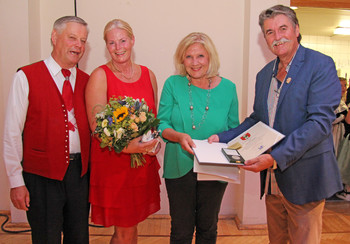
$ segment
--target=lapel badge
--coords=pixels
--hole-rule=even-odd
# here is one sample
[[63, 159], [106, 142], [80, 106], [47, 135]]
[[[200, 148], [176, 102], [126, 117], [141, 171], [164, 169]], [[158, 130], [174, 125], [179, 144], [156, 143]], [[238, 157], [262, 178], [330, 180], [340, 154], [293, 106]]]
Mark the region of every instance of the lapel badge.
[[291, 82], [292, 78], [290, 77], [286, 80], [287, 84], [289, 84]]

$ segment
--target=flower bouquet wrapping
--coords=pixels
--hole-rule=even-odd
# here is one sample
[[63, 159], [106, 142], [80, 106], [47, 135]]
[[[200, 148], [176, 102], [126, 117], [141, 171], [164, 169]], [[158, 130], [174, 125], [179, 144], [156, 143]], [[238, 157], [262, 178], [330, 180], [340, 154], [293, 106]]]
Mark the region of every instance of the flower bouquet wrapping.
[[[103, 110], [95, 115], [97, 125], [94, 133], [100, 138], [100, 147], [103, 148], [107, 147], [111, 151], [113, 148], [115, 152], [120, 153], [129, 143], [133, 139], [146, 134], [150, 137], [154, 137], [152, 131], [154, 131], [159, 123], [159, 121], [148, 107], [144, 99], [140, 100], [125, 96], [126, 97], [111, 98], [106, 106], [101, 109]], [[141, 153], [133, 153], [131, 156], [131, 167], [136, 168], [144, 165], [145, 159]], [[146, 141], [150, 138], [142, 138]]]

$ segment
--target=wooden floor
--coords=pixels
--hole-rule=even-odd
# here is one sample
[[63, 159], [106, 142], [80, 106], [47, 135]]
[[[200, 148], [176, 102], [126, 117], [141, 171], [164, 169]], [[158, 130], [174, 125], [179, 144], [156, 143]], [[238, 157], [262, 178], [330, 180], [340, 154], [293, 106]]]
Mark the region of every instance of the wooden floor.
[[[340, 201], [327, 201], [323, 217], [323, 223], [322, 244], [350, 244], [350, 202]], [[221, 217], [219, 223], [217, 244], [264, 244], [268, 243], [266, 225], [256, 226], [241, 226], [236, 222], [234, 218]], [[153, 215], [138, 226], [139, 235], [138, 244], [168, 244], [169, 240], [170, 220], [168, 216]], [[90, 244], [102, 244], [109, 243], [110, 237], [114, 228], [102, 228], [90, 227]], [[24, 233], [14, 234], [4, 233], [1, 229], [0, 234], [0, 244], [31, 244], [30, 233]], [[9, 223], [5, 225], [5, 229], [14, 231], [28, 229], [28, 225], [13, 224]], [[4, 222], [5, 218], [0, 216], [0, 225]]]

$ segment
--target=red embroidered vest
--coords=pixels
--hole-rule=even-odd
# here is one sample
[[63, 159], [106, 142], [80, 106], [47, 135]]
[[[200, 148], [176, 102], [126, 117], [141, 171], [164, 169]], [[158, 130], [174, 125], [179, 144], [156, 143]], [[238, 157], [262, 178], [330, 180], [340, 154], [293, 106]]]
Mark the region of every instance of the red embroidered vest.
[[[67, 129], [68, 121], [68, 115], [64, 105], [63, 99], [44, 62], [42, 61], [21, 68], [27, 77], [29, 86], [29, 104], [23, 134], [23, 171], [35, 174], [51, 179], [62, 180], [64, 177], [69, 164], [69, 130]], [[89, 76], [81, 70], [77, 69], [77, 75], [73, 98], [74, 102], [74, 109], [80, 140], [82, 163], [82, 169], [81, 176], [87, 173], [89, 162], [90, 140], [91, 139], [85, 104], [85, 89]]]

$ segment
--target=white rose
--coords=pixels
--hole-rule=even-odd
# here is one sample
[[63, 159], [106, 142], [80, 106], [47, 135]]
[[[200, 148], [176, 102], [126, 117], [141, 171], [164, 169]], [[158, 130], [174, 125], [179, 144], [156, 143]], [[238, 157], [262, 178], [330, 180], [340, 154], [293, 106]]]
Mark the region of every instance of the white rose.
[[119, 140], [122, 136], [125, 130], [123, 128], [119, 128], [117, 131], [117, 137]]
[[103, 119], [105, 116], [105, 112], [103, 111], [101, 112], [96, 114], [95, 117], [98, 118]]
[[105, 118], [102, 122], [102, 128], [106, 127], [108, 124], [108, 120], [106, 119]]
[[109, 137], [111, 135], [107, 128], [103, 128], [105, 129], [103, 130], [105, 134]]

